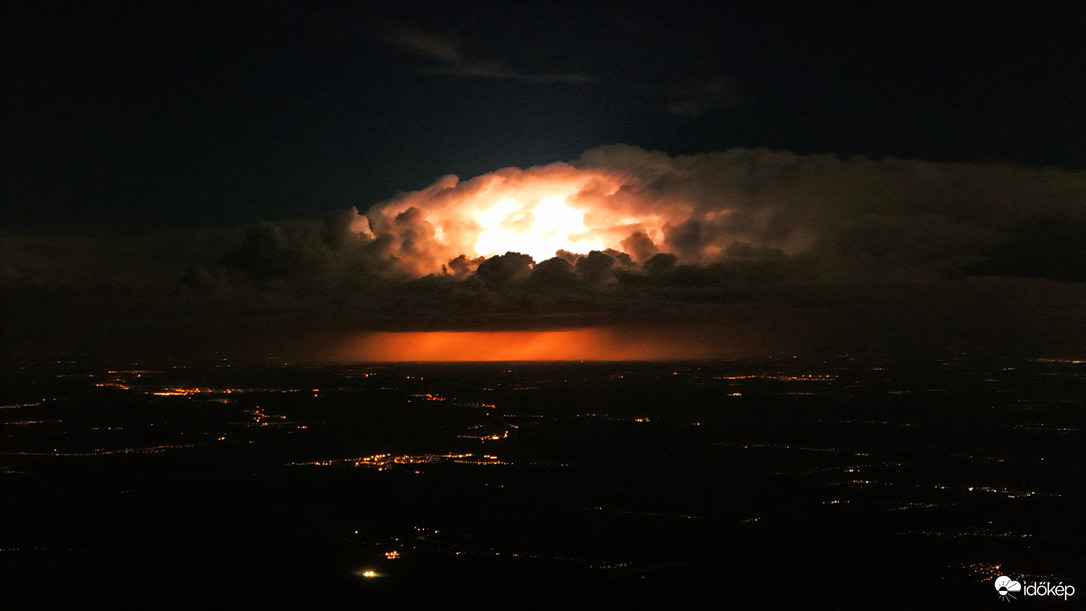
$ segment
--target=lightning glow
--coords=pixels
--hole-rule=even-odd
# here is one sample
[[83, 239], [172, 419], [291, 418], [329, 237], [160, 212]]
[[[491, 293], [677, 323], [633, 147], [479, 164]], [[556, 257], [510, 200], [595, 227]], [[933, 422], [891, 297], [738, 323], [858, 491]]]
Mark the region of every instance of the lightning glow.
[[555, 257], [560, 250], [579, 255], [611, 249], [628, 253], [622, 243], [636, 234], [642, 249], [629, 253], [637, 259], [666, 249], [665, 238], [666, 225], [685, 221], [695, 214], [692, 204], [676, 201], [657, 201], [631, 197], [630, 188], [638, 181], [627, 174], [595, 168], [579, 169], [563, 163], [527, 169], [507, 168], [461, 182], [454, 176], [447, 176], [425, 190], [407, 193], [368, 212], [366, 218], [367, 234], [388, 236], [391, 249], [396, 253], [400, 268], [420, 274], [440, 273], [445, 265], [461, 255], [471, 260], [514, 252], [530, 255], [536, 263]]
[[555, 256], [557, 251], [586, 252], [607, 248], [600, 239], [589, 232], [584, 223], [584, 212], [570, 207], [562, 196], [550, 196], [533, 203], [523, 203], [510, 199], [503, 199], [492, 207], [479, 213], [475, 218], [481, 228], [474, 249], [475, 253], [482, 256], [490, 256], [512, 251], [530, 255], [538, 262]]

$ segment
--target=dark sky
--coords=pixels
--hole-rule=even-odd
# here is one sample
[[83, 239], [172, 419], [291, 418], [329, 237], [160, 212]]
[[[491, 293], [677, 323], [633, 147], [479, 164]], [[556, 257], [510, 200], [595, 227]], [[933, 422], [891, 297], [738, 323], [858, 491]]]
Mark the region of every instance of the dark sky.
[[[60, 2], [15, 0], [3, 3], [3, 198], [0, 210], [0, 356], [87, 351], [103, 354], [204, 354], [230, 348], [260, 358], [273, 353], [321, 354], [343, 337], [374, 330], [608, 328], [710, 341], [724, 353], [989, 350], [1038, 356], [1081, 355], [1086, 336], [1086, 10], [1081, 2], [510, 2], [147, 1]], [[666, 218], [658, 235], [628, 242], [631, 259], [617, 252], [539, 261], [513, 256], [462, 262], [443, 275], [432, 224], [424, 216], [495, 181], [503, 184], [555, 175], [611, 177], [620, 190], [575, 195], [604, 208]], [[463, 180], [456, 188], [427, 189], [449, 173]], [[409, 203], [422, 212], [395, 216]]]
[[471, 2], [143, 1], [127, 2], [5, 2], [4, 221], [13, 223], [212, 224], [304, 216], [353, 205], [361, 209], [449, 173], [469, 177], [507, 166], [521, 167], [574, 158], [596, 145], [622, 143], [679, 155], [754, 146], [814, 153], [1083, 167], [1086, 155], [1086, 11], [1078, 2], [756, 2], [732, 3], [618, 2]]

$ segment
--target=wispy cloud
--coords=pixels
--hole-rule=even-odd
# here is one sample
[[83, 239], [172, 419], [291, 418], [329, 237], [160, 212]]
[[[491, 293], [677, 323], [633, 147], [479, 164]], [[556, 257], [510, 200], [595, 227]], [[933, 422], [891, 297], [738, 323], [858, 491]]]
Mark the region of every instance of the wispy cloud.
[[590, 82], [596, 80], [591, 76], [583, 73], [569, 72], [565, 73], [529, 72], [517, 70], [508, 66], [501, 60], [472, 57], [463, 52], [461, 41], [453, 37], [402, 29], [391, 34], [388, 39], [391, 45], [405, 52], [428, 59], [431, 63], [429, 70], [442, 74], [472, 78], [499, 79], [542, 82], [577, 83]]
[[694, 117], [700, 116], [709, 111], [745, 102], [745, 97], [736, 85], [728, 78], [719, 76], [670, 87], [668, 91], [668, 99], [664, 107], [667, 112]]

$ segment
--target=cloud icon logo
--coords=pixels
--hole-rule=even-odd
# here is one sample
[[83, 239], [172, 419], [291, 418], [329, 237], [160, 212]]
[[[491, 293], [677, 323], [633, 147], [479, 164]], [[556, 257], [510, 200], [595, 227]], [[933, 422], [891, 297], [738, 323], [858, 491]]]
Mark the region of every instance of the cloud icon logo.
[[1021, 583], [1006, 576], [1001, 575], [996, 578], [994, 582], [994, 586], [999, 596], [1005, 601], [1009, 602], [1009, 600], [1015, 598], [1012, 593], [1020, 592], [1023, 589]]

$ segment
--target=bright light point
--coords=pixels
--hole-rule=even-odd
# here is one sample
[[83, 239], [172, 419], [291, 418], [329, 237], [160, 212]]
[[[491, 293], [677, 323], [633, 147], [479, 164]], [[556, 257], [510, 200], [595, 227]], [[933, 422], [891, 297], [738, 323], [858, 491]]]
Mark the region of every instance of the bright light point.
[[375, 578], [380, 576], [378, 573], [372, 570], [367, 570], [356, 573], [365, 578]]
[[590, 236], [584, 222], [584, 212], [570, 207], [562, 195], [543, 197], [535, 203], [522, 203], [507, 197], [477, 215], [476, 220], [481, 228], [475, 246], [476, 253], [485, 256], [499, 255], [508, 252], [518, 252], [529, 255], [537, 262], [552, 258], [559, 249], [582, 253], [606, 248], [601, 241]]

